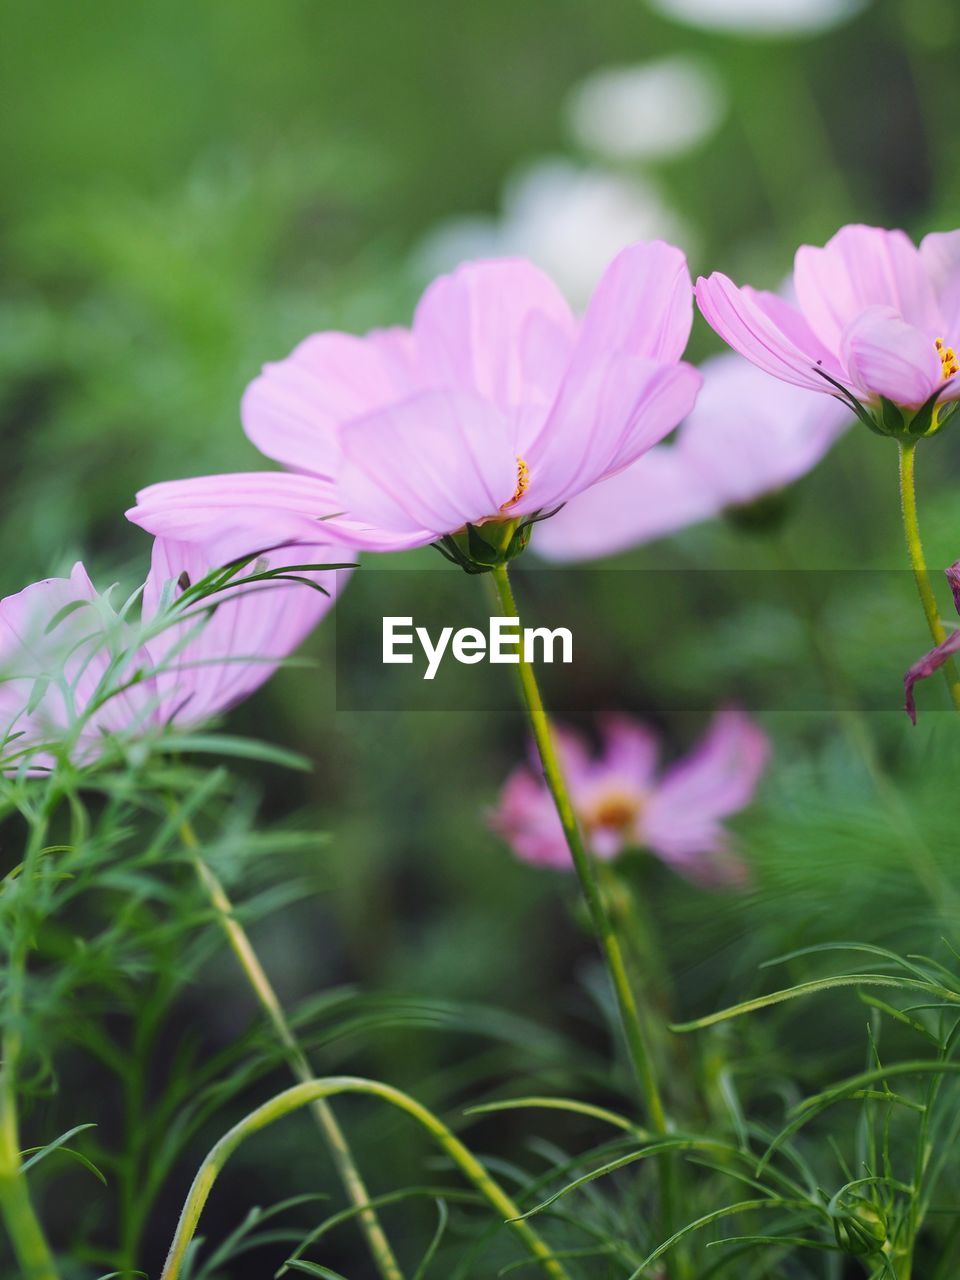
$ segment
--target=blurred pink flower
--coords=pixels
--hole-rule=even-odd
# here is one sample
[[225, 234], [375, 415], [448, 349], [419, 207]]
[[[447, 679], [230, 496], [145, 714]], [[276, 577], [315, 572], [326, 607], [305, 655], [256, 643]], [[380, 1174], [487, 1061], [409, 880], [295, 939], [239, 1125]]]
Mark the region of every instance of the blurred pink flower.
[[[583, 738], [566, 728], [556, 732], [558, 747], [577, 817], [589, 848], [599, 858], [612, 859], [628, 848], [646, 848], [689, 879], [708, 884], [743, 882], [745, 869], [733, 852], [721, 821], [749, 805], [769, 756], [769, 742], [763, 731], [741, 711], [720, 711], [698, 746], [688, 756], [661, 772], [657, 771], [658, 739], [647, 727], [623, 715], [609, 716], [601, 722], [603, 748], [600, 756], [592, 756]], [[508, 778], [490, 823], [520, 858], [535, 864], [571, 870], [572, 862], [552, 800], [539, 770], [522, 765]]]
[[960, 231], [927, 235], [918, 249], [903, 231], [853, 225], [842, 228], [824, 247], [803, 246], [797, 251], [793, 279], [797, 306], [773, 294], [737, 287], [721, 272], [697, 281], [697, 299], [707, 321], [731, 346], [767, 372], [795, 386], [831, 394], [845, 393], [859, 403], [876, 406], [883, 396], [902, 408], [915, 411], [935, 396], [940, 402], [960, 399], [960, 380], [954, 347], [960, 343]]
[[[905, 697], [905, 708], [912, 721], [916, 723], [917, 716], [914, 689], [917, 682], [932, 675], [960, 652], [960, 629], [958, 629], [911, 666], [904, 677]], [[957, 613], [960, 614], [960, 560], [945, 571], [952, 590]]]
[[746, 504], [786, 487], [814, 467], [852, 419], [849, 410], [833, 400], [814, 400], [802, 390], [773, 379], [734, 354], [712, 358], [702, 366], [704, 383], [694, 408], [680, 428], [675, 443], [656, 446], [627, 469], [571, 500], [555, 517], [538, 525], [532, 545], [538, 553], [552, 560], [580, 560], [613, 554]]
[[80, 562], [67, 578], [44, 579], [0, 601], [0, 740], [8, 769], [15, 769], [24, 758], [32, 771], [45, 771], [54, 764], [56, 745], [66, 742], [76, 763], [88, 763], [101, 753], [106, 735], [133, 737], [170, 725], [188, 729], [230, 708], [258, 688], [290, 654], [329, 609], [343, 581], [345, 570], [308, 571], [298, 575], [324, 588], [328, 595], [304, 583], [272, 579], [252, 583], [251, 575], [289, 565], [341, 561], [342, 554], [333, 545], [272, 552], [240, 570], [227, 588], [190, 605], [178, 621], [168, 617], [169, 605], [191, 585], [206, 577], [213, 567], [199, 546], [159, 539], [154, 544], [151, 568], [143, 590], [140, 627], [118, 616], [107, 596], [98, 594]]
[[309, 337], [285, 360], [268, 366], [246, 391], [241, 409], [245, 430], [256, 446], [291, 472], [207, 477], [155, 485], [143, 491], [129, 517], [158, 535], [203, 542], [225, 558], [288, 541], [316, 539], [319, 520], [351, 545], [380, 551], [424, 545], [471, 524], [508, 520], [551, 508], [627, 466], [669, 432], [691, 408], [701, 381], [696, 370], [680, 361], [692, 323], [692, 286], [683, 253], [661, 241], [625, 248], [607, 269], [580, 323], [548, 277], [524, 260], [496, 260], [465, 265], [431, 283], [418, 305], [412, 328], [375, 331], [363, 338], [330, 332]]

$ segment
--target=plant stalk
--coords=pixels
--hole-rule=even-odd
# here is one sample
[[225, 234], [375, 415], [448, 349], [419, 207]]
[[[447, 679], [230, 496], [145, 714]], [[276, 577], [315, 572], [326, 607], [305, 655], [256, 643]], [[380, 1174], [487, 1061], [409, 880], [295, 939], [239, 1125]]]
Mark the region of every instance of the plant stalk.
[[[546, 782], [556, 808], [591, 920], [594, 933], [603, 955], [614, 992], [631, 1064], [649, 1125], [658, 1136], [667, 1135], [669, 1127], [646, 1036], [629, 979], [620, 943], [605, 904], [590, 856], [583, 841], [534, 670], [520, 652], [518, 670], [522, 699], [542, 764]], [[675, 1168], [670, 1153], [659, 1157], [661, 1212], [666, 1235], [672, 1230], [675, 1205]], [[501, 614], [520, 620], [506, 565], [499, 565], [491, 571]]]
[[24, 1280], [59, 1280], [59, 1271], [32, 1203], [21, 1162], [16, 1081], [22, 1046], [21, 1019], [23, 1015], [25, 970], [30, 946], [30, 927], [23, 895], [29, 892], [46, 836], [48, 797], [40, 815], [32, 819], [30, 836], [20, 873], [14, 884], [17, 897], [13, 939], [8, 967], [6, 1029], [3, 1038], [0, 1071], [0, 1211]]
[[[236, 918], [232, 902], [214, 872], [203, 858], [195, 832], [188, 821], [182, 821], [180, 828], [181, 840], [190, 852], [193, 865], [240, 967], [283, 1048], [284, 1055], [296, 1079], [303, 1085], [315, 1082], [316, 1078], [305, 1054], [289, 1024], [278, 996], [257, 955], [246, 931]], [[359, 1220], [371, 1254], [382, 1280], [404, 1280], [404, 1276], [373, 1207], [365, 1184], [353, 1158], [347, 1139], [332, 1109], [323, 1096], [319, 1095], [310, 1102], [310, 1109], [326, 1141], [343, 1187], [351, 1203], [360, 1210]]]
[[[907, 549], [927, 624], [935, 644], [939, 645], [948, 637], [941, 620], [924, 555], [918, 521], [915, 481], [915, 462], [916, 440], [901, 440], [899, 444], [899, 467], [901, 510]], [[950, 659], [943, 666], [944, 677], [955, 708], [960, 712], [960, 676], [955, 663]]]
[[236, 1125], [214, 1145], [201, 1166], [187, 1196], [160, 1280], [179, 1280], [183, 1262], [211, 1189], [230, 1156], [250, 1136], [294, 1111], [337, 1094], [350, 1093], [378, 1097], [408, 1114], [426, 1129], [477, 1190], [506, 1221], [540, 1265], [544, 1273], [556, 1280], [570, 1280], [567, 1272], [535, 1230], [520, 1216], [521, 1210], [462, 1142], [434, 1115], [408, 1095], [381, 1082], [346, 1076], [316, 1079], [289, 1089], [263, 1104]]

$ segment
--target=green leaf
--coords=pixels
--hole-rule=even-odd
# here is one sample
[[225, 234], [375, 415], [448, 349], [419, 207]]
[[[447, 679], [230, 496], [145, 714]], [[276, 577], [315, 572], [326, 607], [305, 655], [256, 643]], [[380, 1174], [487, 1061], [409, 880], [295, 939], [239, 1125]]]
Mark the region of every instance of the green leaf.
[[165, 734], [158, 740], [163, 749], [172, 752], [210, 754], [249, 759], [303, 772], [309, 772], [313, 766], [307, 758], [297, 753], [257, 740], [228, 735], [208, 734]]
[[454, 1200], [460, 1203], [474, 1204], [483, 1203], [483, 1199], [477, 1192], [433, 1186], [416, 1186], [372, 1197], [363, 1205], [354, 1205], [339, 1211], [314, 1228], [307, 1237], [303, 1239], [294, 1252], [276, 1272], [276, 1277], [281, 1277], [300, 1260], [303, 1252], [331, 1230], [361, 1214], [366, 1206], [376, 1209], [408, 1198], [429, 1197], [435, 1199], [442, 1198], [446, 1201]]
[[94, 603], [90, 600], [74, 600], [65, 605], [54, 614], [44, 629], [44, 635], [49, 634], [55, 630], [65, 619], [80, 609], [85, 607], [89, 607]]
[[449, 1219], [449, 1214], [446, 1203], [442, 1198], [435, 1201], [438, 1211], [438, 1224], [427, 1250], [411, 1280], [424, 1280], [429, 1266], [433, 1259], [443, 1239]]
[[903, 413], [897, 405], [886, 397], [880, 396], [882, 423], [891, 435], [901, 431], [904, 425]]
[[286, 1264], [290, 1269], [325, 1280], [348, 1280], [343, 1274], [318, 1264], [300, 1260]]
[[[560, 1250], [551, 1250], [551, 1258], [556, 1261], [572, 1260], [596, 1257], [608, 1257], [617, 1253], [618, 1245], [611, 1243], [606, 1245]], [[542, 1272], [544, 1260], [536, 1257], [529, 1257], [519, 1259], [502, 1267], [497, 1273], [497, 1277], [503, 1277], [521, 1270], [536, 1267]]]
[[914, 436], [921, 436], [927, 433], [931, 426], [935, 407], [943, 389], [942, 385], [926, 400], [910, 421], [908, 429], [910, 434]]
[[493, 566], [503, 559], [503, 551], [489, 544], [480, 534], [474, 524], [466, 524], [469, 555], [479, 564]]
[[881, 986], [907, 990], [924, 990], [960, 1005], [960, 996], [934, 984], [896, 976], [866, 973], [868, 974], [849, 974], [814, 980], [747, 1001], [693, 1021], [679, 1024], [671, 1024], [671, 1030], [680, 1033], [702, 1029], [747, 1013], [757, 1011], [793, 999], [837, 988], [856, 986]]
[[464, 1115], [479, 1115], [517, 1109], [551, 1109], [567, 1111], [597, 1119], [628, 1132], [644, 1141], [649, 1141], [652, 1135], [637, 1126], [625, 1116], [599, 1106], [564, 1097], [530, 1096], [471, 1106], [464, 1110]]
[[31, 1157], [22, 1163], [21, 1172], [25, 1173], [49, 1155], [60, 1151], [78, 1161], [98, 1178], [103, 1185], [107, 1186], [107, 1179], [97, 1166], [82, 1153], [65, 1145], [74, 1136], [84, 1131], [96, 1128], [96, 1124], [89, 1123], [76, 1126], [46, 1145], [27, 1149], [20, 1154]]
[[516, 1218], [506, 1221], [520, 1221], [536, 1215], [569, 1193], [587, 1184], [640, 1160], [669, 1151], [704, 1150], [714, 1149], [728, 1151], [729, 1144], [712, 1140], [677, 1136], [658, 1141], [607, 1163], [567, 1184], [549, 1197]]
[[[758, 1177], [786, 1140], [791, 1137], [819, 1114], [837, 1102], [861, 1096], [872, 1084], [885, 1082], [891, 1076], [913, 1075], [960, 1074], [960, 1062], [919, 1060], [899, 1063], [863, 1072], [808, 1098], [793, 1108], [791, 1120], [771, 1142], [757, 1168]], [[884, 1091], [882, 1099], [888, 1102], [898, 1102], [897, 1097]]]
[[802, 1201], [791, 1201], [775, 1199], [743, 1201], [706, 1214], [675, 1233], [655, 1249], [630, 1276], [627, 1280], [642, 1280], [653, 1264], [668, 1252], [678, 1243], [689, 1235], [725, 1217], [758, 1209], [809, 1208], [809, 1204]]

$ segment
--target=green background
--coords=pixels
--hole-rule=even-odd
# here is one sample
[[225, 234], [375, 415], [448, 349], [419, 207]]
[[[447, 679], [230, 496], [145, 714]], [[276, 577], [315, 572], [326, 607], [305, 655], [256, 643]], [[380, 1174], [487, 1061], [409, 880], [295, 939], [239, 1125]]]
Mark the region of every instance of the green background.
[[[239, 427], [238, 398], [259, 367], [313, 330], [406, 322], [422, 284], [410, 256], [426, 230], [447, 215], [497, 211], [506, 177], [544, 153], [578, 156], [562, 121], [566, 94], [590, 70], [684, 51], [702, 55], [718, 73], [731, 104], [719, 131], [690, 154], [657, 163], [655, 176], [698, 239], [693, 273], [718, 268], [759, 285], [776, 286], [801, 241], [821, 243], [846, 220], [905, 226], [913, 235], [960, 224], [960, 13], [941, 1], [876, 2], [851, 24], [819, 37], [777, 41], [707, 34], [660, 19], [638, 0], [487, 0], [483, 5], [422, 0], [166, 0], [153, 4], [9, 0], [3, 17], [0, 218], [0, 589], [7, 593], [83, 558], [99, 583], [138, 581], [147, 566], [148, 539], [122, 517], [137, 488], [163, 478], [260, 465]], [[483, 824], [501, 781], [524, 753], [523, 727], [515, 712], [337, 713], [332, 623], [325, 623], [306, 648], [316, 668], [285, 671], [230, 719], [230, 727], [304, 752], [315, 766], [308, 776], [250, 767], [264, 820], [330, 834], [328, 846], [298, 867], [318, 890], [260, 921], [254, 934], [289, 1003], [334, 985], [507, 1008], [573, 1039], [583, 1071], [602, 1093], [608, 1041], [594, 999], [594, 954], [573, 909], [569, 881], [519, 865]], [[917, 927], [931, 946], [950, 903], [930, 900], [924, 858], [950, 866], [957, 827], [956, 757], [938, 689], [927, 689], [917, 731], [895, 710], [859, 721], [909, 812], [909, 831], [893, 826], [843, 717], [803, 712], [765, 716], [777, 750], [760, 802], [736, 824], [756, 882], [743, 897], [706, 895], [638, 858], [631, 871], [670, 957], [681, 1011], [695, 1015], [770, 984], [756, 965], [796, 944], [845, 936], [896, 940]], [[812, 661], [796, 611], [756, 608], [738, 576], [736, 622], [686, 632], [653, 649], [649, 671], [622, 677], [608, 655], [656, 636], [655, 602], [627, 589], [629, 573], [582, 587], [596, 635], [594, 667], [552, 691], [557, 714], [588, 729], [598, 710], [628, 709], [662, 728], [668, 757], [686, 748], [705, 727], [705, 713], [678, 714], [658, 692], [658, 668], [705, 708], [742, 693], [757, 707], [786, 681], [807, 679]], [[774, 540], [715, 523], [618, 559], [615, 566], [777, 570], [782, 567], [901, 568], [894, 445], [857, 427], [793, 496], [788, 521]], [[451, 1028], [359, 1032], [317, 1054], [317, 1067], [346, 1066], [409, 1087], [440, 1109], [499, 1087], [511, 1069], [560, 1083], [577, 1072], [554, 1046], [492, 1050], [477, 1012]], [[926, 646], [920, 613], [892, 612], [860, 578], [823, 623], [840, 667], [857, 672], [875, 702], [895, 708], [903, 666]], [[242, 1155], [209, 1211], [210, 1235], [225, 1232], [252, 1203], [332, 1185], [326, 1162], [295, 1127]], [[920, 451], [921, 514], [932, 567], [960, 558], [959, 440], [943, 437]], [[198, 1027], [213, 1051], [249, 1025], [254, 1011], [225, 955], [187, 992], [171, 1036]], [[838, 1000], [815, 1009], [791, 1034], [808, 1078], [863, 1058], [862, 1017]], [[360, 1105], [343, 1109], [376, 1190], [417, 1180], [401, 1126]], [[78, 1059], [58, 1099], [40, 1101], [28, 1124], [66, 1126], [114, 1109], [108, 1085]], [[141, 1265], [156, 1269], [179, 1200], [205, 1144], [201, 1137], [169, 1182], [149, 1229]], [[366, 1261], [349, 1230], [330, 1248], [329, 1263], [362, 1280]], [[398, 1238], [422, 1239], [430, 1213], [412, 1208], [395, 1219]], [[501, 1155], [523, 1147], [510, 1125], [491, 1124], [482, 1137]], [[690, 347], [695, 359], [720, 347], [700, 319]], [[77, 1225], [67, 1192], [52, 1212], [55, 1230]], [[346, 624], [365, 640], [380, 618], [352, 611]], [[376, 567], [434, 567], [433, 551]], [[254, 1257], [230, 1270], [237, 1279], [267, 1274]], [[83, 1171], [67, 1169], [62, 1185], [79, 1198]], [[780, 1051], [758, 1035], [769, 1067]], [[92, 1233], [110, 1236], [110, 1213]]]

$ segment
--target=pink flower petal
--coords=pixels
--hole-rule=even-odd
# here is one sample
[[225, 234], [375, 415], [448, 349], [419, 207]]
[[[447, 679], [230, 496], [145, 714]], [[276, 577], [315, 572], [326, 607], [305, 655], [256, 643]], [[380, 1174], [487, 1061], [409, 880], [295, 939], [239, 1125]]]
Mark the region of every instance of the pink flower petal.
[[877, 306], [865, 311], [849, 324], [842, 337], [842, 356], [850, 378], [862, 394], [868, 397], [885, 396], [899, 406], [918, 407], [940, 386], [944, 386], [942, 365], [933, 342], [925, 333], [904, 322], [892, 308]]
[[501, 507], [509, 502], [518, 484], [518, 465], [511, 426], [493, 405], [464, 392], [432, 391], [367, 416], [340, 431], [345, 464], [340, 478], [340, 494], [352, 518], [392, 533], [407, 534], [424, 544], [467, 523], [499, 516]]
[[811, 390], [834, 394], [834, 389], [818, 370], [842, 382], [843, 373], [835, 358], [815, 336], [798, 310], [775, 295], [738, 287], [722, 273], [713, 273], [710, 277], [698, 279], [696, 295], [701, 310], [708, 323], [731, 347], [765, 372], [786, 382]]
[[904, 677], [905, 708], [912, 722], [916, 723], [917, 717], [914, 688], [918, 681], [928, 678], [947, 663], [951, 658], [960, 652], [960, 630], [952, 633], [940, 644], [928, 652], [909, 668]]
[[[251, 574], [288, 565], [344, 562], [344, 549], [331, 545], [301, 546], [270, 552], [240, 571], [230, 588], [209, 597], [190, 612], [210, 607], [212, 614], [201, 626], [198, 616], [169, 627], [148, 642], [151, 661], [158, 670], [155, 718], [159, 723], [197, 724], [232, 707], [265, 682], [330, 609], [350, 571], [318, 570], [297, 573], [324, 588], [326, 595], [303, 583], [275, 581], [244, 584]], [[143, 620], [148, 623], [157, 616], [165, 584], [172, 584], [175, 596], [183, 590], [179, 582], [184, 573], [190, 585], [198, 583], [217, 566], [199, 545], [157, 538], [143, 597]]]
[[842, 402], [828, 397], [811, 397], [805, 390], [771, 377], [735, 354], [717, 356], [703, 364], [704, 385], [694, 408], [678, 434], [678, 450], [692, 488], [699, 483], [711, 486], [717, 510], [749, 503], [790, 484], [815, 466], [854, 417]]
[[674, 444], [655, 447], [628, 468], [568, 501], [556, 516], [536, 526], [532, 541], [533, 550], [549, 560], [578, 560], [613, 554], [718, 515], [729, 507], [752, 502], [793, 482], [815, 465], [852, 420], [851, 412], [835, 399], [811, 394], [767, 375], [740, 356], [731, 353], [708, 360], [702, 367], [703, 387]]
[[667, 771], [651, 797], [643, 821], [644, 834], [650, 847], [667, 860], [682, 860], [688, 870], [695, 866], [697, 857], [704, 854], [706, 870], [710, 865], [709, 854], [723, 854], [726, 849], [726, 837], [720, 821], [749, 804], [769, 757], [769, 741], [761, 729], [745, 714], [734, 710], [718, 713], [705, 737], [693, 753]]
[[606, 270], [595, 291], [584, 318], [573, 362], [586, 364], [613, 351], [666, 362], [679, 360], [685, 349], [692, 325], [693, 309], [692, 284], [685, 256], [682, 251], [662, 241], [638, 242], [621, 251]]
[[472, 393], [495, 404], [506, 415], [529, 399], [548, 406], [554, 395], [575, 336], [575, 323], [566, 301], [547, 275], [521, 258], [466, 263], [451, 274], [439, 277], [426, 290], [418, 306], [414, 321], [415, 342], [424, 367], [430, 370], [430, 385]]
[[24, 756], [30, 772], [46, 772], [56, 763], [53, 753], [37, 749], [69, 739], [74, 760], [84, 763], [99, 753], [104, 733], [148, 720], [153, 685], [148, 681], [107, 700], [90, 714], [93, 697], [104, 692], [103, 681], [110, 667], [111, 654], [106, 642], [108, 620], [114, 615], [101, 601], [81, 564], [76, 564], [69, 579], [45, 579], [0, 602], [0, 741], [8, 739], [3, 754], [10, 758], [13, 771]]
[[957, 561], [945, 570], [945, 573], [953, 595], [954, 603], [959, 615], [960, 613], [960, 561]]
[[642, 793], [652, 780], [659, 753], [659, 740], [657, 735], [647, 726], [625, 715], [619, 714], [609, 714], [601, 718], [600, 725], [603, 747], [603, 753], [598, 764], [598, 771], [622, 777], [638, 793]]
[[137, 493], [137, 505], [126, 513], [129, 519], [155, 535], [179, 541], [203, 543], [212, 563], [226, 563], [233, 559], [287, 543], [315, 543], [319, 538], [335, 536], [333, 530], [340, 527], [332, 517], [342, 514], [340, 500], [329, 481], [281, 472], [252, 472], [199, 477], [155, 484]]
[[336, 475], [338, 454], [337, 426], [390, 402], [404, 399], [423, 386], [416, 367], [410, 333], [401, 329], [374, 331], [362, 338], [337, 332], [318, 333], [301, 342], [285, 360], [265, 365], [262, 374], [249, 385], [242, 400], [241, 415], [247, 436], [265, 455], [297, 471], [329, 476]]
[[529, 467], [530, 480], [528, 492], [514, 509], [518, 514], [556, 506], [629, 465], [666, 436], [691, 410], [701, 383], [700, 374], [688, 364], [664, 364], [609, 352], [589, 367], [569, 376], [548, 419], [531, 444], [520, 447]]
[[928, 234], [921, 242], [919, 251], [937, 298], [944, 330], [936, 334], [950, 346], [957, 347], [960, 342], [960, 229], [949, 232]]
[[935, 337], [940, 324], [939, 311], [929, 275], [919, 252], [905, 232], [852, 224], [841, 229], [824, 247], [802, 246], [796, 254], [794, 280], [799, 305], [816, 336], [830, 349], [838, 352], [844, 330], [866, 309], [877, 306], [890, 307], [907, 323]]
[[499, 805], [489, 816], [489, 826], [510, 845], [517, 856], [533, 865], [546, 866], [561, 870], [571, 871], [573, 866], [562, 828], [550, 795], [541, 779], [536, 778], [526, 767], [521, 766], [512, 773], [503, 787]]
[[627, 468], [570, 499], [555, 516], [536, 525], [530, 546], [539, 555], [551, 561], [579, 561], [611, 555], [667, 535], [718, 513], [715, 489], [706, 476], [690, 469], [681, 451], [674, 445], [656, 446]]

